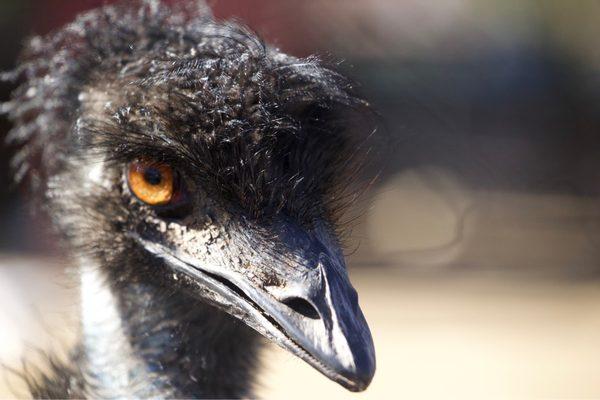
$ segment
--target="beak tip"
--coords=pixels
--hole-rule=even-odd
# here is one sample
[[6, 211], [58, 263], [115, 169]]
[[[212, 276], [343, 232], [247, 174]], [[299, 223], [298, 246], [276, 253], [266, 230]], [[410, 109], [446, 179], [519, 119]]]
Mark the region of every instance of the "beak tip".
[[353, 392], [361, 392], [366, 390], [370, 384], [371, 382], [371, 378], [366, 378], [368, 379], [360, 380], [355, 380], [352, 385], [350, 385], [346, 386], [348, 390], [352, 391]]
[[343, 382], [338, 382], [340, 383], [349, 390], [353, 392], [360, 392], [366, 390], [373, 378], [376, 370], [376, 364], [373, 350], [371, 346], [370, 351], [366, 351], [357, 358], [355, 360], [354, 368], [347, 370], [344, 376]]
[[354, 380], [355, 386], [352, 391], [358, 392], [363, 391], [369, 386], [374, 376], [375, 372], [375, 364], [374, 360], [370, 360], [370, 361], [362, 365], [358, 366], [357, 371], [358, 371], [355, 376]]
[[349, 391], [356, 392], [361, 392], [367, 389], [371, 382], [373, 378], [374, 374], [374, 369], [370, 371], [363, 374], [357, 375], [354, 376], [347, 381], [342, 383]]

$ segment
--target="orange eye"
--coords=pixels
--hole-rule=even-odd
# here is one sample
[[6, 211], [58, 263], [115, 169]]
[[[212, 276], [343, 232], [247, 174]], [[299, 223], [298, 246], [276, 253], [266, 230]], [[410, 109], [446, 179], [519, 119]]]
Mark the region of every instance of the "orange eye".
[[168, 204], [172, 200], [174, 193], [174, 173], [171, 167], [162, 163], [150, 160], [140, 160], [131, 163], [128, 168], [127, 176], [130, 189], [140, 200], [149, 205], [155, 206]]

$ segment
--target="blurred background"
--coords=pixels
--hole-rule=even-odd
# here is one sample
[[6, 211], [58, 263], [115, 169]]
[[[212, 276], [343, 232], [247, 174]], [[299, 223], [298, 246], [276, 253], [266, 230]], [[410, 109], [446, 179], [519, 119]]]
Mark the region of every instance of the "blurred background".
[[[258, 394], [265, 398], [363, 398], [600, 397], [600, 91], [600, 1], [529, 0], [322, 0], [300, 1], [264, 0], [211, 0], [216, 17], [239, 19], [284, 51], [300, 56], [315, 54], [340, 64], [338, 68], [358, 82], [362, 93], [383, 116], [380, 128], [393, 151], [385, 158], [382, 176], [363, 202], [349, 249], [349, 269], [374, 337], [378, 358], [378, 373], [366, 393], [351, 394], [283, 351], [270, 347], [265, 354], [265, 369]], [[65, 288], [62, 265], [55, 260], [52, 242], [45, 233], [47, 220], [27, 213], [20, 190], [9, 190], [8, 150], [0, 150], [0, 249], [0, 361], [16, 363], [30, 344], [69, 342], [73, 294]], [[75, 14], [104, 1], [0, 0], [0, 69], [12, 69], [23, 40], [31, 34], [43, 34], [72, 19]], [[6, 378], [6, 385], [0, 379], [0, 397], [7, 397], [18, 383]], [[0, 85], [0, 99], [8, 98], [10, 87]], [[0, 137], [5, 136], [9, 123], [0, 119]]]

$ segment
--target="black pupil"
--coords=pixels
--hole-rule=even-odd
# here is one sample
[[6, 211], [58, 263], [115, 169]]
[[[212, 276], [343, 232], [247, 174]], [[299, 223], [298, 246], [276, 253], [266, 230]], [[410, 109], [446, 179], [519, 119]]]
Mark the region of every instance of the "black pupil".
[[156, 185], [160, 184], [162, 180], [162, 176], [160, 170], [154, 167], [149, 167], [145, 169], [144, 174], [144, 178], [146, 182], [152, 185]]

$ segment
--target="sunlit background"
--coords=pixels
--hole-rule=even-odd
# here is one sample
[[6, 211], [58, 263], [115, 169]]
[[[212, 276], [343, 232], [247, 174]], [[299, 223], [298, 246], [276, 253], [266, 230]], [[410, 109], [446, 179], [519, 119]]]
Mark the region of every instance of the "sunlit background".
[[[383, 161], [381, 178], [361, 204], [362, 210], [348, 252], [351, 275], [373, 333], [378, 357], [378, 372], [366, 393], [351, 394], [278, 348], [267, 348], [258, 394], [265, 398], [365, 398], [600, 397], [600, 40], [600, 1], [446, 0], [322, 0], [302, 1], [214, 0], [210, 2], [217, 18], [237, 18], [285, 51], [301, 56], [317, 53], [359, 82], [361, 92], [383, 116], [379, 129], [390, 151]], [[0, 151], [0, 266], [0, 360], [17, 365], [25, 350], [43, 344], [56, 347], [71, 341], [76, 300], [45, 232], [47, 221], [40, 216], [28, 216], [20, 190], [9, 191], [8, 150]], [[12, 68], [25, 36], [47, 32], [102, 1], [0, 0], [0, 69]], [[0, 399], [19, 389], [19, 383], [8, 378], [0, 386]], [[6, 99], [11, 88], [1, 85], [1, 99]], [[8, 122], [0, 121], [0, 137], [8, 130]]]

